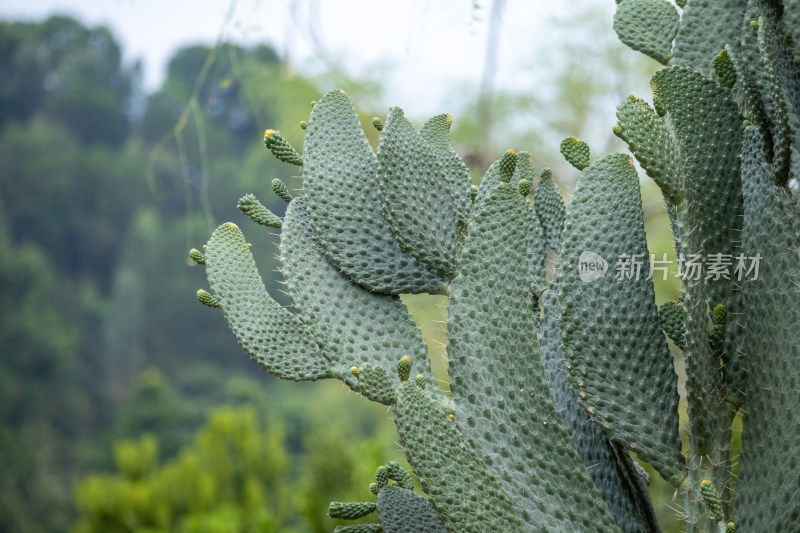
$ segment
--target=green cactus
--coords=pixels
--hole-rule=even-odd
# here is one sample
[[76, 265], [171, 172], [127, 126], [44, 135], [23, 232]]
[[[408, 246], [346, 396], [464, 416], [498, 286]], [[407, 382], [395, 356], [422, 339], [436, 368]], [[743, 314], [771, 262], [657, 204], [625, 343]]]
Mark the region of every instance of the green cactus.
[[[450, 115], [437, 115], [415, 130], [397, 106], [374, 124], [381, 133], [376, 155], [367, 142], [352, 103], [343, 91], [332, 91], [313, 104], [301, 157], [275, 132], [267, 136], [276, 156], [302, 166], [303, 194], [292, 199], [277, 180], [274, 191], [290, 203], [283, 222], [249, 194], [239, 203], [254, 221], [281, 229], [280, 253], [291, 311], [276, 303], [265, 290], [240, 229], [228, 222], [214, 232], [204, 254], [192, 249], [190, 256], [205, 267], [213, 294], [200, 290], [198, 299], [221, 310], [242, 347], [269, 372], [292, 380], [339, 379], [368, 399], [392, 406], [400, 443], [427, 498], [413, 492], [414, 478], [396, 462], [380, 467], [370, 488], [378, 502], [333, 503], [330, 515], [355, 519], [376, 510], [380, 523], [339, 526], [336, 531], [513, 532], [659, 531], [647, 491], [648, 479], [628, 452], [647, 462], [683, 496], [687, 532], [793, 531], [800, 519], [800, 409], [800, 202], [796, 199], [800, 165], [800, 51], [790, 34], [800, 32], [797, 0], [692, 0], [679, 12], [666, 0], [621, 0], [613, 26], [624, 43], [668, 65], [652, 76], [653, 106], [633, 95], [618, 106], [615, 132], [662, 191], [672, 225], [682, 280], [681, 300], [655, 307], [638, 174], [629, 155], [611, 154], [590, 163], [589, 145], [570, 136], [560, 144], [566, 160], [583, 172], [566, 211], [557, 183], [547, 168], [536, 181], [529, 153], [509, 150], [490, 166], [477, 190], [449, 141]], [[398, 295], [424, 292], [448, 296], [449, 398], [433, 377], [422, 336]], [[681, 352], [686, 365], [688, 448], [683, 451], [678, 431], [678, 386], [667, 336]], [[731, 423], [737, 411], [743, 415], [742, 455], [731, 458]], [[548, 280], [544, 267], [547, 248], [559, 255], [555, 275]], [[740, 463], [735, 495], [730, 489], [734, 463]]]
[[590, 162], [590, 149], [587, 143], [574, 137], [568, 137], [563, 139], [560, 145], [560, 150], [565, 159], [573, 166], [579, 170], [582, 170], [589, 166]]

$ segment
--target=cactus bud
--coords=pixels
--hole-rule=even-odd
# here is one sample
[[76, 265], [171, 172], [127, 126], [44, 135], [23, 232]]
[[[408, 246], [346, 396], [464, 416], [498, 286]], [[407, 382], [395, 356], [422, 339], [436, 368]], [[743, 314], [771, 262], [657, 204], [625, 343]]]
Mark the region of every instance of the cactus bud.
[[304, 130], [307, 128], [308, 124], [308, 122], [303, 120], [304, 121], [300, 121], [299, 124], [300, 128]]
[[619, 138], [624, 140], [622, 127], [620, 125], [616, 125], [612, 127], [612, 131], [616, 137], [617, 136]]
[[389, 474], [385, 466], [380, 466], [376, 471], [375, 477], [377, 482], [381, 487], [386, 486], [389, 480]]
[[728, 522], [726, 525], [725, 533], [735, 533], [736, 531], [736, 527], [734, 522]]
[[543, 168], [540, 174], [540, 178], [548, 178], [552, 177], [552, 172], [550, 168], [548, 167], [544, 167], [546, 168]]
[[700, 483], [700, 488], [704, 503], [706, 504], [716, 520], [720, 520], [723, 518], [722, 509], [718, 492], [712, 481], [705, 479]]
[[499, 166], [500, 174], [500, 179], [502, 182], [509, 183], [516, 167], [516, 151], [512, 149], [508, 149], [503, 155], [500, 160]]
[[371, 483], [369, 487], [370, 491], [371, 492], [376, 495], [380, 492], [381, 487], [378, 483], [374, 482], [372, 483]]
[[757, 30], [759, 29], [759, 25], [757, 21], [755, 20], [754, 20], [749, 23], [749, 24], [752, 29]]
[[521, 179], [518, 184], [518, 192], [524, 197], [528, 196], [531, 190], [531, 183], [526, 179]]
[[682, 9], [687, 5], [688, 0], [676, 0], [676, 2], [675, 2], [678, 7]]
[[280, 179], [276, 178], [272, 180], [272, 187], [274, 192], [282, 199], [287, 202], [291, 202], [292, 197], [284, 183]]
[[723, 304], [719, 304], [714, 308], [712, 317], [713, 327], [713, 331], [709, 334], [709, 339], [712, 349], [716, 349], [721, 347], [724, 341], [726, 326], [727, 328], [727, 309]]
[[350, 371], [353, 376], [357, 378], [360, 376], [360, 371], [358, 367], [354, 366], [350, 368]]
[[565, 159], [572, 165], [579, 170], [582, 170], [589, 166], [590, 154], [590, 150], [587, 143], [578, 139], [575, 137], [566, 137], [561, 143], [560, 150]]
[[253, 221], [259, 224], [270, 227], [280, 228], [282, 224], [282, 220], [262, 205], [254, 195], [249, 194], [242, 197], [237, 205], [238, 209], [246, 215]]
[[198, 249], [192, 248], [189, 253], [192, 260], [196, 263], [200, 265], [205, 265], [206, 263], [205, 257], [203, 255]]
[[472, 202], [474, 202], [476, 198], [478, 190], [478, 188], [475, 184], [471, 185], [471, 198]]
[[422, 389], [426, 388], [426, 384], [425, 377], [421, 374], [417, 374], [415, 377], [415, 382], [418, 387]]
[[376, 510], [376, 504], [373, 502], [331, 502], [328, 511], [329, 518], [349, 520], [355, 520], [368, 515]]
[[384, 122], [378, 117], [374, 117], [372, 120], [372, 124], [375, 128], [378, 131], [382, 131], [384, 126]]
[[409, 356], [403, 356], [398, 363], [398, 367], [397, 368], [399, 377], [401, 381], [407, 381], [409, 377], [412, 364]]
[[390, 479], [394, 480], [399, 486], [408, 490], [413, 490], [414, 486], [413, 479], [410, 473], [400, 466], [399, 462], [393, 461], [389, 461], [385, 467]]
[[316, 100], [312, 100], [311, 102], [310, 100], [310, 105], [312, 108], [316, 105], [317, 101]]
[[686, 315], [685, 310], [681, 302], [673, 301], [668, 301], [661, 305], [659, 312], [662, 324], [662, 328], [666, 334], [675, 344], [680, 350], [685, 350], [686, 344], [685, 337], [686, 327], [685, 329]]
[[735, 83], [737, 78], [735, 69], [731, 60], [728, 55], [727, 51], [723, 49], [720, 53], [715, 56], [712, 61], [712, 66], [717, 76], [720, 86], [732, 88]]
[[220, 308], [221, 306], [219, 300], [206, 291], [202, 289], [197, 291], [197, 297], [200, 302], [205, 305], [212, 308]]
[[291, 144], [283, 138], [280, 132], [270, 129], [265, 131], [264, 139], [266, 147], [272, 152], [275, 157], [284, 162], [300, 166], [303, 166], [303, 159]]

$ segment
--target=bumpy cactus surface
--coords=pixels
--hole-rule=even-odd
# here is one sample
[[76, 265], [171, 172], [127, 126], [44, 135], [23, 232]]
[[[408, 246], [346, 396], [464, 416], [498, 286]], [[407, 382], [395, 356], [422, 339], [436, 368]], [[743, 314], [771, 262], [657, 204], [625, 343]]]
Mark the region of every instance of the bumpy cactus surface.
[[[447, 141], [452, 117], [438, 114], [416, 130], [397, 107], [372, 122], [381, 135], [376, 154], [368, 143], [355, 109], [344, 91], [332, 91], [316, 102], [306, 124], [302, 155], [274, 130], [267, 130], [265, 144], [279, 159], [302, 168], [303, 190], [293, 197], [281, 181], [273, 181], [273, 192], [290, 203], [282, 221], [247, 194], [239, 207], [257, 223], [281, 228], [280, 253], [291, 311], [277, 304], [264, 289], [242, 231], [230, 222], [215, 230], [203, 253], [192, 249], [191, 258], [206, 267], [211, 290], [197, 293], [203, 303], [221, 310], [244, 350], [269, 372], [288, 380], [338, 379], [368, 399], [392, 406], [402, 448], [425, 495], [413, 492], [414, 478], [394, 462], [379, 468], [371, 488], [377, 502], [331, 503], [330, 516], [358, 520], [377, 511], [377, 523], [338, 526], [337, 531], [516, 532], [659, 531], [646, 486], [650, 479], [629, 453], [650, 464], [679, 494], [688, 532], [800, 531], [800, 203], [797, 199], [800, 157], [800, 51], [792, 35], [800, 33], [800, 4], [795, 0], [690, 0], [678, 9], [664, 0], [621, 0], [613, 25], [623, 42], [667, 65], [652, 77], [653, 106], [633, 95], [619, 105], [615, 132], [662, 191], [673, 228], [682, 281], [682, 299], [656, 307], [652, 279], [663, 266], [647, 253], [639, 179], [632, 157], [615, 153], [592, 162], [588, 145], [572, 136], [561, 143], [562, 154], [583, 173], [567, 209], [550, 170], [537, 177], [528, 152], [508, 150], [488, 169], [477, 191], [472, 188], [466, 167]], [[434, 381], [422, 336], [398, 295], [406, 293], [446, 294], [449, 299], [448, 325], [449, 395]], [[679, 439], [678, 385], [668, 338], [685, 359], [689, 446]], [[741, 455], [731, 458], [731, 425], [738, 412], [743, 426]], [[560, 256], [553, 276], [545, 273], [547, 248]]]

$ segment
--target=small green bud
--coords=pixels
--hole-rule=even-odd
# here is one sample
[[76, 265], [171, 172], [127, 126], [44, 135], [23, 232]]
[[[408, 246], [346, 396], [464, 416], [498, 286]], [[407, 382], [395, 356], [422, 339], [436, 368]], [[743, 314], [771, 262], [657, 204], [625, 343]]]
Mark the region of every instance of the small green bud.
[[426, 384], [425, 377], [421, 374], [417, 374], [415, 377], [415, 382], [418, 387], [422, 389], [426, 388]]
[[736, 526], [734, 522], [727, 522], [725, 532], [728, 533], [735, 533], [736, 531]]
[[307, 128], [308, 124], [308, 122], [304, 120], [302, 121], [300, 121], [299, 124], [300, 128], [304, 130]]
[[759, 25], [757, 21], [755, 20], [754, 20], [749, 23], [749, 24], [752, 29], [757, 30], [759, 29]]
[[676, 4], [679, 8], [684, 9], [687, 4], [688, 0], [676, 0]]
[[310, 105], [312, 108], [316, 105], [317, 101], [316, 100], [312, 100], [311, 102], [310, 100]]
[[398, 363], [398, 375], [401, 381], [407, 381], [409, 377], [412, 364], [409, 356], [403, 356]]
[[508, 184], [516, 168], [516, 151], [512, 149], [505, 151], [499, 162], [500, 176], [500, 180]]
[[389, 461], [385, 467], [390, 479], [394, 480], [399, 486], [408, 490], [413, 490], [414, 486], [413, 478], [410, 473], [400, 466], [399, 462], [393, 461]]
[[548, 167], [544, 167], [546, 168], [543, 168], [540, 174], [540, 178], [551, 178], [552, 176], [552, 172], [550, 168]]
[[284, 183], [280, 179], [276, 178], [272, 180], [272, 187], [274, 192], [282, 199], [287, 202], [291, 202], [292, 197]]
[[752, 120], [748, 119], [744, 119], [742, 123], [743, 130], [744, 129], [745, 129], [753, 124]]
[[358, 378], [360, 375], [360, 371], [358, 367], [354, 366], [353, 365], [350, 369], [351, 374], [355, 377]]
[[371, 483], [369, 487], [370, 491], [371, 492], [376, 495], [380, 492], [381, 487], [378, 483], [374, 482], [372, 483]]
[[723, 304], [718, 304], [714, 309], [715, 327], [718, 325], [724, 330], [726, 326], [728, 313], [726, 306]]
[[526, 179], [521, 179], [518, 184], [518, 191], [521, 195], [525, 197], [529, 195], [531, 190], [531, 183]]
[[455, 410], [451, 407], [447, 407], [446, 410], [447, 417], [451, 419], [451, 420], [454, 419], [455, 415]]
[[712, 61], [712, 66], [717, 76], [720, 85], [731, 89], [735, 83], [737, 78], [735, 69], [731, 60], [726, 50], [723, 49], [720, 53], [715, 56]]
[[202, 289], [197, 291], [197, 297], [200, 302], [205, 305], [212, 308], [220, 308], [221, 306], [219, 300], [206, 291]]
[[712, 317], [713, 329], [709, 336], [709, 342], [712, 349], [717, 349], [721, 347], [724, 342], [725, 332], [727, 325], [727, 309], [723, 304], [719, 304], [714, 308]]
[[705, 479], [700, 483], [700, 489], [703, 501], [707, 506], [716, 520], [721, 520], [723, 517], [719, 494], [712, 481]]
[[238, 209], [246, 215], [253, 221], [261, 225], [277, 228], [281, 228], [282, 220], [262, 205], [254, 195], [249, 194], [242, 197], [237, 205]]
[[274, 156], [283, 162], [299, 166], [303, 166], [303, 161], [302, 157], [289, 142], [285, 140], [277, 130], [267, 129], [264, 135], [265, 146], [272, 152]]
[[590, 162], [590, 149], [587, 143], [578, 139], [574, 136], [565, 138], [561, 143], [560, 150], [565, 159], [572, 165], [579, 170], [582, 170], [589, 166]]
[[205, 256], [204, 258], [203, 254], [198, 250], [194, 248], [190, 250], [189, 254], [192, 260], [199, 265], [205, 265], [206, 263]]
[[472, 202], [474, 202], [477, 196], [478, 188], [475, 184], [471, 185], [471, 198]]
[[623, 140], [624, 140], [623, 131], [622, 127], [620, 125], [616, 125], [612, 127], [612, 131], [614, 135]]
[[384, 122], [378, 117], [374, 117], [372, 120], [372, 124], [375, 128], [378, 131], [382, 131], [384, 127]]
[[377, 482], [381, 487], [386, 486], [389, 480], [389, 474], [385, 466], [380, 466], [376, 471], [375, 477]]
[[686, 314], [682, 303], [677, 301], [667, 301], [658, 310], [664, 332], [681, 350], [685, 350], [686, 345], [685, 341], [686, 327]]
[[329, 517], [334, 519], [355, 520], [368, 515], [376, 510], [376, 502], [331, 502], [329, 506], [328, 513]]

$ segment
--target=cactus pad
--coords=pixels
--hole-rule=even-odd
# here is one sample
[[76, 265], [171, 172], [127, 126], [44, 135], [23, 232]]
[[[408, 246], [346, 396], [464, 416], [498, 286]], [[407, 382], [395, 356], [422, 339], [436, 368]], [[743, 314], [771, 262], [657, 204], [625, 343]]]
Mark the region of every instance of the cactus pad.
[[392, 390], [401, 384], [397, 373], [397, 362], [404, 356], [410, 354], [416, 370], [432, 378], [426, 346], [414, 321], [399, 297], [372, 293], [348, 280], [322, 256], [315, 245], [313, 230], [306, 212], [304, 198], [295, 198], [287, 209], [280, 245], [284, 276], [295, 308], [334, 367], [336, 375], [358, 391], [358, 382], [349, 370], [352, 366], [361, 367], [372, 365], [382, 367]]
[[683, 198], [682, 184], [683, 170], [676, 145], [662, 118], [642, 99], [631, 96], [617, 107], [617, 116], [621, 132], [621, 137], [628, 145], [631, 151], [650, 177], [656, 182], [669, 200], [676, 205], [680, 204]]
[[649, 56], [661, 63], [666, 65], [672, 54], [672, 43], [678, 31], [680, 19], [676, 9], [668, 2], [664, 0], [625, 0], [619, 3], [614, 18], [613, 27], [622, 42], [631, 48]]
[[529, 336], [536, 326], [531, 310], [533, 301], [528, 288], [528, 218], [535, 218], [528, 202], [513, 190], [511, 184], [499, 184], [477, 209], [463, 250], [460, 275], [451, 283], [448, 331], [452, 401], [458, 410], [457, 425], [485, 460], [514, 502], [518, 515], [527, 528], [561, 530], [572, 524], [581, 526], [585, 531], [613, 529], [614, 522], [575, 450], [549, 392], [535, 342]]
[[652, 281], [648, 277], [649, 263], [638, 177], [630, 157], [619, 154], [604, 157], [585, 171], [578, 183], [568, 210], [564, 231], [564, 242], [556, 276], [561, 295], [563, 348], [571, 383], [594, 420], [609, 432], [615, 440], [627, 446], [653, 465], [665, 479], [676, 482], [683, 473], [683, 460], [678, 432], [678, 401], [677, 378], [657, 312]]
[[691, 0], [682, 13], [680, 27], [677, 34], [673, 53], [673, 64], [684, 64], [692, 68], [701, 70], [707, 77], [713, 70], [711, 64], [714, 57], [728, 44], [734, 45], [739, 43], [741, 22], [744, 18], [746, 3], [739, 0]]
[[397, 402], [394, 407], [395, 419], [401, 444], [414, 471], [419, 478], [425, 492], [448, 530], [461, 533], [484, 533], [488, 531], [502, 531], [506, 533], [519, 533], [523, 531], [508, 495], [503, 491], [498, 481], [459, 432], [440, 406], [429, 393], [406, 381], [399, 389]]
[[743, 288], [745, 300], [750, 306], [745, 317], [747, 334], [746, 357], [748, 381], [747, 408], [743, 420], [741, 467], [737, 483], [736, 522], [741, 531], [788, 531], [794, 529], [800, 519], [798, 504], [800, 500], [800, 444], [797, 439], [797, 429], [800, 425], [800, 367], [797, 363], [800, 359], [800, 308], [797, 304], [800, 281], [800, 262], [798, 254], [800, 239], [800, 209], [788, 189], [774, 186], [771, 177], [772, 171], [765, 162], [764, 148], [755, 127], [747, 127], [741, 168], [745, 202], [744, 253], [749, 256], [761, 255], [758, 278], [745, 281]]
[[378, 178], [379, 196], [385, 218], [392, 233], [402, 249], [420, 261], [434, 268], [449, 279], [456, 273], [457, 237], [458, 222], [463, 218], [450, 187], [444, 186], [447, 174], [437, 153], [413, 127], [405, 117], [401, 108], [393, 107], [389, 112], [378, 146]]
[[358, 116], [348, 96], [343, 91], [335, 90], [328, 93], [313, 107], [305, 137], [303, 176], [308, 209], [317, 238], [327, 258], [337, 266], [353, 281], [374, 292], [394, 294], [407, 293], [443, 293], [447, 279], [433, 269], [415, 259], [403, 251], [392, 235], [382, 213], [378, 197], [377, 158], [368, 143], [360, 124]]
[[396, 486], [387, 486], [380, 491], [377, 498], [377, 506], [380, 523], [385, 533], [445, 533], [446, 531], [431, 505], [429, 500], [410, 490]]
[[579, 170], [582, 170], [590, 165], [590, 149], [587, 143], [574, 137], [568, 137], [563, 139], [560, 145], [560, 151], [564, 158], [573, 166]]
[[561, 237], [565, 216], [565, 208], [562, 196], [550, 169], [546, 168], [542, 172], [536, 191], [534, 201], [534, 207], [541, 224], [547, 245], [555, 252], [561, 251]]
[[324, 358], [308, 328], [296, 317], [282, 307], [269, 296], [259, 275], [254, 261], [243, 235], [237, 226], [227, 222], [213, 232], [206, 249], [207, 274], [211, 288], [219, 301], [228, 324], [242, 346], [252, 358], [270, 372], [281, 378], [299, 381], [333, 377], [332, 364]]

